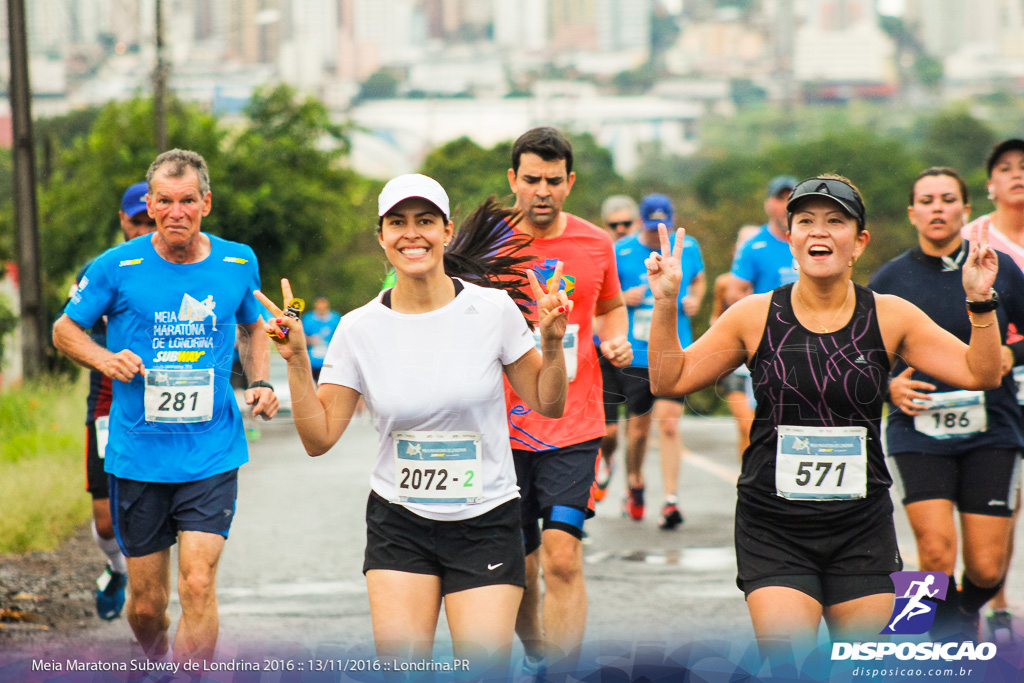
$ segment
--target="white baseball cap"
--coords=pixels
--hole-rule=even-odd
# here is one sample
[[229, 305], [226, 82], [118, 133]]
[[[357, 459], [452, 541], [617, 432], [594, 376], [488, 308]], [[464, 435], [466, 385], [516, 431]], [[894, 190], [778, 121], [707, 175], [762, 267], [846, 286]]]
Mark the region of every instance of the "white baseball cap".
[[378, 216], [383, 217], [386, 213], [403, 200], [414, 197], [424, 199], [433, 204], [442, 211], [446, 220], [450, 216], [449, 199], [443, 187], [436, 180], [421, 174], [405, 174], [391, 179], [383, 188], [378, 198]]

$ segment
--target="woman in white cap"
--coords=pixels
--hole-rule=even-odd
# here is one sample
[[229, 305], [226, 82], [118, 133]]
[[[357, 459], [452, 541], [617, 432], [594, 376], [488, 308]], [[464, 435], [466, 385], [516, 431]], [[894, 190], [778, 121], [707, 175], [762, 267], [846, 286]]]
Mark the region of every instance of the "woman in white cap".
[[822, 617], [833, 640], [877, 639], [889, 620], [895, 602], [890, 574], [901, 569], [888, 489], [892, 481], [882, 455], [880, 424], [890, 369], [898, 357], [955, 387], [984, 390], [999, 385], [999, 336], [991, 290], [998, 266], [983, 232], [972, 244], [961, 273], [973, 325], [969, 346], [937, 326], [919, 309], [899, 297], [876, 295], [851, 281], [852, 266], [869, 242], [862, 196], [846, 178], [825, 175], [798, 183], [787, 204], [788, 240], [799, 269], [798, 282], [735, 302], [703, 336], [683, 351], [676, 336], [673, 304], [680, 282], [679, 254], [670, 249], [666, 231], [661, 229], [662, 251], [647, 260], [649, 279], [656, 298], [651, 335], [651, 353], [661, 356], [655, 394], [682, 395], [712, 384], [717, 378], [744, 363], [750, 368], [757, 402], [756, 417], [739, 478], [735, 530], [739, 588], [744, 591], [762, 656], [788, 658], [813, 649]]
[[[327, 452], [343, 434], [362, 395], [381, 435], [367, 508], [367, 544], [364, 564], [376, 647], [380, 657], [430, 659], [439, 610], [444, 602], [456, 658], [470, 658], [476, 666], [507, 665], [525, 579], [518, 494], [503, 399], [503, 374], [535, 411], [552, 418], [562, 416], [567, 388], [562, 342], [571, 303], [555, 286], [544, 291], [530, 271], [529, 284], [538, 307], [540, 353], [516, 298], [525, 307], [524, 249], [529, 240], [510, 241], [505, 227], [510, 213], [489, 201], [469, 218], [456, 236], [445, 189], [430, 177], [412, 173], [392, 179], [378, 197], [378, 241], [396, 272], [396, 285], [342, 319], [327, 351], [318, 389], [314, 387], [301, 324], [261, 294], [256, 294], [275, 315], [266, 328], [288, 363], [295, 424], [305, 448], [313, 457]], [[286, 304], [293, 296], [287, 280], [281, 281]], [[552, 282], [560, 282], [560, 263]]]

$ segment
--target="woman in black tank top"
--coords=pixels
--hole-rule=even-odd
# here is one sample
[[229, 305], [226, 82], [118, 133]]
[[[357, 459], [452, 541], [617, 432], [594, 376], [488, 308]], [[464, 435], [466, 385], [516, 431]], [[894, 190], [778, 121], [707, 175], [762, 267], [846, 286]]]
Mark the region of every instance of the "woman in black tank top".
[[647, 261], [650, 286], [656, 298], [651, 331], [652, 388], [657, 396], [678, 396], [704, 388], [743, 363], [751, 369], [758, 406], [750, 446], [744, 454], [737, 501], [736, 536], [738, 584], [745, 594], [762, 657], [777, 647], [813, 648], [821, 618], [826, 619], [832, 640], [877, 639], [893, 619], [894, 591], [889, 574], [903, 567], [897, 549], [888, 489], [892, 481], [885, 466], [880, 440], [880, 423], [890, 367], [897, 356], [954, 386], [980, 390], [999, 384], [999, 335], [990, 299], [998, 262], [984, 232], [975, 239], [963, 268], [963, 282], [975, 326], [968, 346], [938, 327], [918, 308], [898, 297], [877, 295], [851, 281], [852, 266], [869, 243], [863, 200], [853, 184], [838, 175], [803, 180], [793, 191], [787, 204], [790, 246], [799, 267], [799, 281], [768, 293], [748, 296], [730, 307], [708, 332], [683, 351], [674, 328], [673, 307], [681, 275], [678, 249], [670, 253], [667, 230], [661, 229], [662, 251]]

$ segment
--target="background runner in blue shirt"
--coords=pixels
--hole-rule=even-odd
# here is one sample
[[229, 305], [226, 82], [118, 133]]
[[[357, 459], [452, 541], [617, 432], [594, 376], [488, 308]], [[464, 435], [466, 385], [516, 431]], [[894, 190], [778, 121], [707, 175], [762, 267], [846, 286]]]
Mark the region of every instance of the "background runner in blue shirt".
[[[672, 530], [684, 521], [676, 496], [682, 447], [679, 425], [684, 398], [656, 400], [651, 392], [647, 351], [654, 297], [648, 284], [645, 260], [659, 249], [658, 225], [674, 225], [674, 210], [670, 199], [662, 194], [650, 194], [641, 201], [640, 210], [643, 228], [615, 243], [617, 272], [628, 312], [628, 338], [634, 350], [633, 361], [628, 368], [614, 370], [628, 410], [627, 473], [627, 493], [623, 507], [623, 514], [639, 522], [645, 516], [645, 484], [642, 473], [652, 421], [656, 424], [659, 438], [664, 500], [661, 510], [660, 528]], [[684, 348], [693, 340], [689, 317], [698, 311], [706, 286], [702, 256], [696, 239], [685, 236], [682, 254], [683, 281], [677, 305], [677, 332]], [[669, 238], [674, 245], [674, 234]]]
[[786, 205], [792, 191], [798, 182], [792, 176], [777, 176], [769, 182], [764, 206], [768, 219], [759, 232], [745, 243], [734, 260], [731, 270], [733, 277], [732, 287], [727, 297], [727, 306], [747, 295], [768, 292], [784, 284], [796, 281], [798, 273], [794, 267], [795, 260], [787, 241], [787, 220]]
[[319, 296], [315, 301], [313, 310], [303, 315], [301, 319], [308, 343], [308, 349], [314, 381], [318, 383], [320, 374], [331, 338], [341, 319], [341, 315], [331, 310], [329, 300], [323, 296]]

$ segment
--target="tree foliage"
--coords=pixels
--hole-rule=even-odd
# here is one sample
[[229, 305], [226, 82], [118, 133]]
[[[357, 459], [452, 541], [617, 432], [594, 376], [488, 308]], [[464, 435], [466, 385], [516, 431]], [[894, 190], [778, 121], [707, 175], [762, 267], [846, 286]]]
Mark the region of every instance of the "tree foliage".
[[[40, 239], [44, 275], [48, 283], [60, 285], [86, 261], [118, 241], [121, 236], [117, 213], [125, 187], [144, 179], [148, 167], [157, 154], [153, 129], [153, 105], [150, 99], [134, 99], [129, 101], [108, 104], [101, 112], [87, 135], [77, 137], [56, 155], [53, 173], [39, 193]], [[219, 159], [220, 144], [224, 136], [213, 117], [194, 107], [175, 102], [170, 106], [168, 120], [168, 138], [172, 146], [192, 149], [205, 156], [211, 168], [211, 184], [215, 189], [224, 176]]]
[[951, 166], [959, 170], [964, 176], [971, 190], [978, 191], [984, 187], [986, 176], [983, 167], [984, 161], [989, 151], [996, 141], [996, 134], [987, 124], [973, 117], [965, 107], [955, 107], [940, 112], [933, 117], [922, 120], [923, 136], [921, 144], [921, 157], [923, 162], [930, 166]]
[[507, 171], [511, 164], [511, 141], [503, 141], [487, 150], [465, 136], [436, 148], [427, 155], [420, 167], [420, 172], [437, 180], [446, 190], [451, 202], [453, 218], [457, 225], [490, 195], [512, 201], [510, 188], [507, 177]]
[[[491, 194], [507, 199], [510, 204], [514, 201], [506, 174], [511, 167], [511, 153], [513, 141], [504, 141], [488, 149], [484, 149], [468, 138], [463, 137], [434, 149], [424, 160], [419, 171], [432, 177], [444, 186], [451, 200], [453, 217], [457, 224]], [[565, 206], [566, 210], [590, 220], [598, 220], [601, 202], [607, 194], [624, 191], [626, 182], [614, 169], [611, 153], [599, 145], [591, 134], [567, 135], [573, 147], [575, 182]]]
[[394, 73], [387, 69], [382, 69], [369, 76], [361, 86], [358, 97], [362, 100], [390, 99], [396, 97], [400, 83], [400, 79]]
[[14, 181], [12, 153], [10, 149], [0, 149], [0, 262], [15, 259], [14, 223], [13, 208], [13, 185]]
[[366, 182], [339, 163], [349, 147], [344, 129], [331, 122], [324, 104], [310, 97], [298, 101], [291, 87], [279, 86], [274, 90], [256, 92], [245, 110], [249, 124], [224, 142], [221, 160], [225, 181], [214, 194], [211, 228], [223, 237], [245, 243], [253, 247], [260, 261], [263, 278], [271, 282], [270, 291], [277, 293], [278, 278], [288, 276], [301, 288], [312, 287], [305, 270], [310, 258], [327, 250], [333, 240], [343, 237], [354, 228], [352, 205], [364, 200]]
[[841, 133], [828, 133], [796, 145], [778, 145], [747, 156], [731, 155], [712, 162], [696, 176], [693, 186], [700, 203], [692, 233], [702, 245], [710, 282], [717, 274], [729, 270], [737, 228], [748, 223], [762, 224], [765, 220], [763, 206], [766, 183], [774, 176], [787, 173], [801, 179], [827, 173], [837, 173], [850, 179], [862, 193], [867, 209], [867, 227], [873, 240], [857, 265], [854, 274], [856, 280], [863, 284], [878, 267], [916, 243], [916, 234], [906, 221], [906, 194], [913, 179], [923, 166], [911, 146], [899, 138], [879, 134], [867, 129], [849, 129]]

